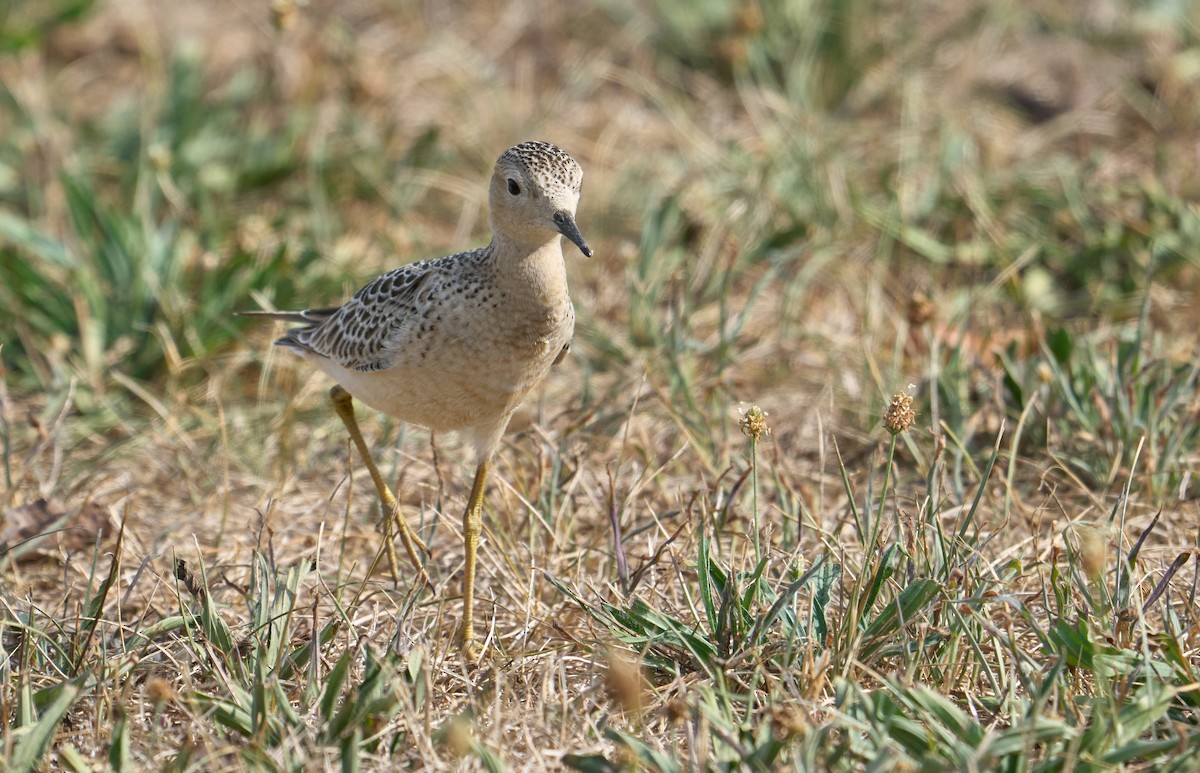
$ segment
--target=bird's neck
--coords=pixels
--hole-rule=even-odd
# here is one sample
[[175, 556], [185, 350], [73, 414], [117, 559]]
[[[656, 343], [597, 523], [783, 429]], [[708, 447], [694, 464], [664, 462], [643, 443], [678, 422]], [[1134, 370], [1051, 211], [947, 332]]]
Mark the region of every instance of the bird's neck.
[[523, 292], [533, 291], [547, 300], [556, 300], [567, 297], [567, 278], [560, 236], [556, 234], [547, 241], [536, 240], [528, 245], [505, 239], [497, 233], [488, 249], [499, 272], [498, 281], [502, 284], [512, 284]]

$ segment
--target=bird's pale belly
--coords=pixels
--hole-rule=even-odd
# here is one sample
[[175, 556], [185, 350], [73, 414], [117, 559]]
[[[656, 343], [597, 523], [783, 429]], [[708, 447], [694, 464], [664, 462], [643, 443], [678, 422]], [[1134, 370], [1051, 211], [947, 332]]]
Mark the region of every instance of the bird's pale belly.
[[570, 339], [571, 330], [561, 330], [522, 350], [511, 350], [502, 358], [496, 348], [483, 353], [472, 343], [456, 342], [406, 357], [402, 354], [392, 366], [384, 370], [367, 372], [345, 370], [327, 360], [322, 365], [352, 396], [371, 407], [393, 417], [437, 431], [459, 431], [495, 421], [497, 417], [509, 415], [527, 394], [544, 378], [561, 349]]

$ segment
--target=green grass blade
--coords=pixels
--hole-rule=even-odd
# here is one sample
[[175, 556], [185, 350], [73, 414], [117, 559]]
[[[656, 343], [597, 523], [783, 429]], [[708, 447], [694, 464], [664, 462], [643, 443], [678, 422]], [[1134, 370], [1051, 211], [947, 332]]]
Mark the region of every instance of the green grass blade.
[[84, 694], [82, 686], [85, 675], [81, 675], [68, 682], [64, 683], [58, 694], [31, 726], [26, 734], [21, 737], [14, 746], [9, 762], [10, 770], [31, 770], [35, 768], [48, 749], [60, 722]]
[[941, 585], [934, 580], [926, 578], [916, 581], [904, 589], [895, 600], [884, 605], [879, 615], [865, 628], [860, 658], [867, 661], [884, 647], [893, 643], [892, 638], [900, 632], [902, 626], [911, 624], [941, 592]]

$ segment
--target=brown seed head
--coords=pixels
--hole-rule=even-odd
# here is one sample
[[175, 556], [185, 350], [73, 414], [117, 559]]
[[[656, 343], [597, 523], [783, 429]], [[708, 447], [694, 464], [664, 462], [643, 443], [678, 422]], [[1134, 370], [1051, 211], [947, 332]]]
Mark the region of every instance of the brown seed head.
[[917, 291], [909, 298], [907, 313], [909, 323], [914, 327], [921, 327], [933, 319], [936, 309], [931, 299], [923, 292]]
[[753, 405], [741, 412], [742, 416], [739, 425], [743, 434], [755, 441], [761, 440], [765, 436], [770, 434], [771, 430], [766, 420], [768, 414], [757, 405]]
[[771, 709], [770, 718], [772, 731], [776, 738], [786, 740], [797, 737], [801, 737], [808, 731], [808, 723], [803, 711], [798, 706], [777, 705]]
[[743, 66], [748, 58], [749, 47], [744, 37], [737, 35], [726, 35], [717, 39], [714, 45], [714, 49], [717, 59], [726, 66], [731, 68]]
[[636, 751], [632, 748], [626, 745], [622, 744], [615, 750], [615, 759], [616, 767], [622, 771], [640, 771], [645, 769], [643, 762]]
[[272, 0], [271, 4], [272, 20], [275, 27], [278, 31], [286, 31], [294, 27], [299, 10], [297, 0]]
[[[914, 397], [905, 390], [894, 395], [891, 403], [883, 415], [883, 422], [885, 429], [894, 436], [909, 430], [915, 422], [916, 414], [912, 407]], [[915, 385], [909, 385], [909, 390], [915, 390]]]
[[745, 0], [740, 5], [735, 13], [734, 20], [734, 27], [738, 34], [746, 36], [753, 35], [762, 29], [764, 19], [761, 8], [756, 0]]
[[170, 171], [171, 163], [171, 154], [169, 149], [164, 145], [160, 143], [152, 143], [147, 150], [147, 156], [156, 171], [160, 173], [165, 173]]
[[605, 687], [610, 697], [625, 711], [636, 714], [642, 712], [644, 683], [640, 670], [639, 664], [634, 661], [625, 653], [615, 650], [610, 650], [607, 656], [607, 671], [605, 675]]
[[470, 722], [466, 717], [458, 716], [449, 720], [443, 729], [442, 743], [454, 758], [460, 758], [470, 753], [473, 737]]
[[152, 677], [146, 681], [145, 689], [147, 698], [154, 708], [158, 708], [170, 701], [174, 700], [176, 696], [174, 690], [168, 682], [160, 677]]
[[1064, 538], [1070, 558], [1075, 561], [1086, 576], [1094, 582], [1102, 579], [1106, 570], [1109, 536], [1106, 529], [1087, 523], [1075, 523], [1066, 528]]

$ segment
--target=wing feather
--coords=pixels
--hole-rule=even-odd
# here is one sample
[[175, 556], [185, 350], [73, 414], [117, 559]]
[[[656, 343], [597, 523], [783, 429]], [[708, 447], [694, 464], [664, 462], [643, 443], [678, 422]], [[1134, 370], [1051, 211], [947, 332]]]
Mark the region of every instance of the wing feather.
[[422, 331], [423, 310], [430, 307], [430, 298], [441, 293], [446, 269], [452, 263], [481, 260], [485, 257], [486, 249], [406, 265], [383, 274], [363, 287], [348, 301], [340, 307], [299, 312], [266, 312], [253, 315], [306, 323], [291, 330], [275, 344], [332, 359], [344, 368], [366, 372], [383, 370], [391, 366], [393, 356]]

